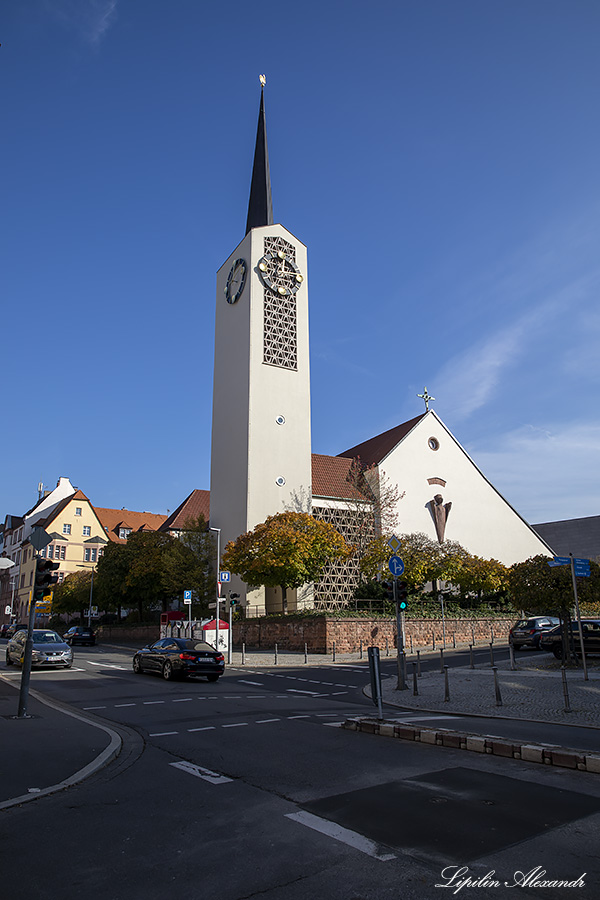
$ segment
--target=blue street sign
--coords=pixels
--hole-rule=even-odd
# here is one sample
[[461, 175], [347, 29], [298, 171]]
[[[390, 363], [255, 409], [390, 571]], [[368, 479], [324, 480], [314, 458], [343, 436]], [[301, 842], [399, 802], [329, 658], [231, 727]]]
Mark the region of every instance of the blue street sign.
[[219, 577], [219, 579], [221, 583], [225, 583], [230, 582], [231, 578], [231, 575], [229, 571], [221, 571]]
[[576, 576], [587, 577], [591, 577], [591, 573], [589, 564], [587, 565], [582, 565], [574, 564], [574, 573]]
[[401, 558], [395, 555], [392, 555], [389, 560], [388, 566], [391, 573], [395, 578], [402, 575], [404, 571], [404, 564]]
[[548, 562], [549, 567], [555, 566], [570, 565], [570, 557], [563, 557], [555, 556], [552, 560]]
[[590, 560], [589, 559], [581, 558], [574, 558], [574, 562], [575, 566], [584, 566], [589, 568], [590, 564]]
[[184, 600], [191, 600], [192, 594], [191, 590], [185, 590], [184, 593]]

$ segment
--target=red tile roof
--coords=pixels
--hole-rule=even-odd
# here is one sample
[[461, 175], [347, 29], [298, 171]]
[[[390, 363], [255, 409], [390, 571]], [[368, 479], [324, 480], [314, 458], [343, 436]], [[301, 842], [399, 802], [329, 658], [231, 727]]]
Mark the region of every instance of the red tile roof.
[[210, 508], [210, 491], [197, 489], [192, 491], [184, 501], [180, 505], [162, 524], [160, 530], [163, 531], [178, 530], [183, 528], [186, 522], [190, 519], [197, 519], [201, 514], [207, 523], [209, 522]]
[[133, 511], [126, 509], [113, 509], [94, 507], [93, 507], [109, 539], [118, 543], [126, 544], [126, 538], [119, 538], [119, 528], [123, 527], [136, 531], [157, 531], [167, 518], [165, 515]]
[[313, 497], [323, 497], [339, 499], [365, 499], [352, 486], [347, 479], [350, 468], [350, 459], [316, 454], [311, 454], [312, 468], [312, 491]]
[[366, 465], [379, 464], [418, 423], [426, 414], [425, 413], [416, 417], [339, 454], [338, 457], [349, 458], [360, 458], [361, 462]]

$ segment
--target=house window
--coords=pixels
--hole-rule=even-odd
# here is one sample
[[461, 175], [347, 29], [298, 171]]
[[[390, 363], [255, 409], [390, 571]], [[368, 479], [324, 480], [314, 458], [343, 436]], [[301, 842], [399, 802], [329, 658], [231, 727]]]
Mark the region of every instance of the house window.
[[60, 559], [60, 546], [56, 545], [55, 547], [54, 554], [54, 558], [56, 559]]
[[21, 580], [20, 587], [22, 588], [24, 587], [25, 573], [21, 574]]
[[63, 572], [59, 572], [58, 575], [58, 583], [62, 583], [65, 577]]
[[91, 536], [91, 526], [83, 526], [83, 536]]
[[90, 561], [90, 550], [89, 548], [85, 548], [84, 551], [84, 561]]
[[97, 558], [97, 550], [96, 548], [92, 548], [91, 553], [91, 560], [92, 562], [96, 562]]
[[66, 546], [64, 545], [63, 544], [60, 548], [60, 558], [61, 560], [65, 560], [66, 554]]
[[82, 509], [81, 507], [77, 507], [76, 509], [75, 507], [75, 515], [77, 516], [81, 516], [82, 514]]
[[33, 585], [32, 584], [33, 578], [33, 572], [32, 570], [29, 574], [29, 586]]
[[72, 534], [71, 533], [71, 524], [69, 524], [65, 523], [64, 525], [63, 523], [63, 534], [68, 535]]
[[50, 544], [47, 548], [47, 555], [49, 559], [52, 559], [53, 557], [53, 546], [51, 545]]
[[119, 538], [124, 539], [126, 539], [131, 532], [132, 529], [128, 528], [120, 528], [119, 531]]

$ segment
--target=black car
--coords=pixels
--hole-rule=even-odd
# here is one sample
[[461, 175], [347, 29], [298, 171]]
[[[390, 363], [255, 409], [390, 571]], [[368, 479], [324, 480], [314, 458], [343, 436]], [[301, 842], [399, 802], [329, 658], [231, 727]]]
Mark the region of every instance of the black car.
[[96, 635], [92, 628], [80, 626], [73, 626], [65, 632], [63, 637], [65, 642], [72, 646], [76, 644], [84, 645], [88, 644], [92, 646], [96, 644]]
[[531, 647], [535, 649], [542, 649], [540, 645], [540, 641], [542, 634], [549, 631], [560, 624], [560, 618], [551, 616], [538, 616], [519, 620], [510, 630], [509, 635], [509, 644], [516, 650], [526, 647]]
[[187, 676], [206, 676], [209, 681], [216, 682], [223, 673], [225, 668], [224, 655], [209, 644], [199, 640], [170, 637], [159, 640], [137, 652], [132, 660], [134, 673], [152, 672], [161, 675], [166, 681]]
[[[600, 619], [581, 619], [584, 652], [591, 655], [600, 654]], [[543, 635], [541, 641], [541, 648], [552, 652], [557, 659], [562, 659], [562, 626], [559, 625]], [[581, 655], [581, 647], [578, 622], [573, 620], [570, 624], [571, 638], [570, 642], [576, 656]]]
[[13, 637], [17, 632], [22, 630], [27, 631], [28, 629], [28, 623], [15, 623], [8, 626], [8, 628], [3, 636], [9, 639]]

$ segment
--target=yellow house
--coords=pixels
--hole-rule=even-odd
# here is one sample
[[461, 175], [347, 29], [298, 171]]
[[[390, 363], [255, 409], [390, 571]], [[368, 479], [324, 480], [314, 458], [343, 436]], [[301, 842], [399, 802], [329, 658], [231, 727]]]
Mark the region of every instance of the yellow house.
[[[47, 517], [38, 519], [35, 524], [42, 527], [51, 539], [50, 543], [40, 551], [40, 556], [59, 563], [59, 568], [55, 573], [61, 583], [68, 574], [83, 570], [94, 568], [108, 541], [105, 531], [91, 503], [82, 491], [76, 490], [73, 494], [60, 502], [50, 511]], [[15, 600], [15, 612], [19, 621], [26, 621], [35, 568], [34, 550], [28, 539], [24, 543], [22, 549], [18, 591]]]

